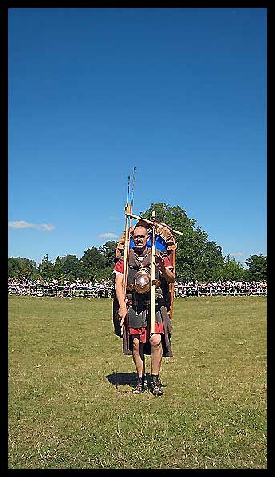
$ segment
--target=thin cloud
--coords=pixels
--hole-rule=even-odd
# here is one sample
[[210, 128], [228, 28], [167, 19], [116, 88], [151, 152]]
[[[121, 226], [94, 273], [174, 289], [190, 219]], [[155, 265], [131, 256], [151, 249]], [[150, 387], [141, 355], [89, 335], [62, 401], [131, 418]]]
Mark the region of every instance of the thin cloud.
[[104, 234], [100, 234], [99, 237], [105, 239], [112, 238], [114, 239], [119, 237], [116, 234], [112, 233], [102, 233]]
[[54, 230], [56, 228], [53, 225], [49, 224], [41, 224], [37, 226], [38, 228], [43, 230], [50, 231]]
[[10, 221], [8, 225], [11, 228], [19, 229], [26, 228], [32, 228], [41, 230], [50, 231], [54, 230], [55, 228], [53, 225], [49, 224], [37, 224], [29, 223], [25, 221], [21, 220], [17, 221]]

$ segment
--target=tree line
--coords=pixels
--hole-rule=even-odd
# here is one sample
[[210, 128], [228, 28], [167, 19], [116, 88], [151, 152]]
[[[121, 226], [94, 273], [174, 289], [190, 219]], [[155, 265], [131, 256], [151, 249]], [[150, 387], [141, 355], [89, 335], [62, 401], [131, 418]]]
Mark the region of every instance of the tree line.
[[[164, 222], [175, 230], [182, 232], [183, 236], [176, 236], [177, 245], [176, 258], [176, 279], [183, 282], [194, 281], [204, 282], [221, 280], [252, 281], [265, 281], [267, 277], [267, 257], [261, 254], [250, 256], [245, 262], [246, 267], [229, 255], [223, 256], [221, 247], [214, 242], [208, 240], [208, 234], [200, 227], [196, 225], [196, 220], [188, 217], [184, 209], [178, 206], [171, 206], [165, 203], [152, 203], [148, 210], [141, 215], [149, 220], [154, 210], [158, 221]], [[78, 278], [84, 281], [92, 281], [111, 278], [114, 265], [115, 252], [117, 241], [108, 241], [100, 247], [92, 247], [85, 250], [81, 258], [70, 254], [63, 257], [57, 256], [53, 262], [49, 260], [48, 254], [46, 254], [39, 265], [31, 259], [10, 257], [8, 261], [8, 274], [10, 278], [19, 278], [24, 277], [31, 280], [41, 279], [49, 281], [56, 277], [61, 283], [65, 280], [74, 280]]]

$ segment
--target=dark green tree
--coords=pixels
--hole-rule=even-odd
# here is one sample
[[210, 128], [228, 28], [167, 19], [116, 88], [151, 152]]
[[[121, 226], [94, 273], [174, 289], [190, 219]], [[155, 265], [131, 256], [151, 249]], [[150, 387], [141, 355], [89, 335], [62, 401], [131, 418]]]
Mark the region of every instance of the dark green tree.
[[9, 258], [8, 259], [8, 276], [11, 278], [19, 278], [21, 273], [20, 261], [23, 259], [19, 258], [11, 257]]
[[35, 261], [31, 260], [27, 258], [23, 258], [19, 257], [15, 258], [11, 256], [8, 260], [8, 276], [11, 278], [19, 278], [17, 279], [24, 277], [28, 279], [33, 279], [37, 278], [38, 274]]
[[58, 256], [57, 256], [54, 263], [54, 277], [61, 281], [63, 281], [64, 277], [63, 269], [62, 265], [62, 261], [60, 257]]
[[106, 264], [104, 256], [100, 252], [96, 247], [92, 247], [86, 250], [85, 250], [83, 255], [80, 259], [81, 263], [82, 263], [85, 277], [88, 280], [92, 280], [99, 279], [99, 274], [101, 277], [102, 270], [106, 268]]
[[223, 259], [221, 247], [214, 242], [208, 242], [208, 234], [199, 227], [195, 227], [196, 220], [188, 218], [185, 210], [178, 206], [172, 207], [164, 203], [152, 203], [149, 209], [143, 215], [145, 218], [150, 219], [154, 210], [156, 214], [156, 219], [167, 224], [175, 230], [183, 233], [183, 236], [176, 235], [177, 246], [176, 261], [176, 278], [181, 281], [194, 280], [204, 281], [213, 279], [217, 275], [217, 271], [221, 270], [223, 263]]
[[38, 267], [39, 273], [43, 280], [51, 281], [54, 277], [54, 264], [49, 260], [48, 255], [47, 253], [43, 258], [41, 262]]
[[63, 281], [65, 278], [69, 280], [76, 280], [77, 278], [81, 279], [85, 278], [84, 268], [82, 262], [80, 261], [76, 255], [69, 254], [64, 257], [61, 257], [55, 265], [56, 268], [56, 264], [59, 270], [60, 277]]
[[258, 255], [253, 255], [248, 258], [245, 262], [248, 268], [247, 274], [248, 280], [249, 281], [263, 281], [267, 280], [267, 256], [262, 255], [264, 254], [260, 254]]
[[102, 255], [104, 258], [105, 266], [108, 267], [113, 267], [114, 265], [114, 259], [116, 250], [117, 242], [115, 241], [107, 241], [106, 243], [99, 247], [99, 251]]
[[115, 241], [107, 241], [105, 244], [99, 247], [99, 251], [102, 255], [104, 258], [104, 264], [105, 262], [104, 268], [101, 269], [97, 271], [97, 279], [100, 280], [103, 278], [110, 279], [112, 278], [113, 269], [115, 262], [114, 260], [116, 251], [117, 242]]
[[223, 269], [224, 263], [222, 253], [222, 248], [213, 241], [208, 241], [205, 239], [204, 243], [201, 243], [201, 253], [199, 249], [198, 251], [200, 266], [200, 275], [198, 279], [200, 281], [215, 281], [221, 279], [223, 273]]
[[245, 271], [244, 267], [241, 263], [237, 262], [235, 258], [230, 256], [231, 255], [227, 255], [224, 259], [224, 264], [223, 266], [221, 279], [224, 280], [241, 281], [245, 279]]

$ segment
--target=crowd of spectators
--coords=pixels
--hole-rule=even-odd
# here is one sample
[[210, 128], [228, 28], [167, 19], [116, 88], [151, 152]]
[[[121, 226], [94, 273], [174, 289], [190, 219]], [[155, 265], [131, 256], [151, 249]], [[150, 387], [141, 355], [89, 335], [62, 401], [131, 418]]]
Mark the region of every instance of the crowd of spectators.
[[[33, 281], [22, 277], [21, 279], [9, 278], [8, 283], [8, 294], [38, 296], [65, 297], [72, 298], [76, 297], [89, 298], [113, 298], [114, 294], [114, 284], [113, 280], [104, 280], [92, 282], [82, 281], [79, 278], [74, 281], [65, 280], [61, 283], [58, 279], [54, 279], [48, 282], [39, 280]], [[174, 294], [175, 298], [197, 296], [247, 296], [251, 295], [260, 296], [267, 296], [267, 285], [266, 281], [260, 282], [251, 281], [253, 282], [231, 281], [221, 281], [202, 283], [195, 281], [184, 282], [176, 281], [174, 287]]]
[[8, 280], [8, 291], [9, 295], [22, 295], [39, 296], [37, 297], [46, 296], [57, 297], [61, 298], [65, 297], [72, 298], [76, 297], [89, 298], [109, 298], [113, 297], [114, 288], [112, 280], [104, 280], [92, 282], [90, 281], [81, 281], [79, 278], [73, 281], [65, 280], [61, 283], [57, 278], [50, 281], [43, 280], [45, 281], [38, 280], [32, 281], [23, 277], [19, 279], [12, 278]]
[[182, 282], [175, 282], [175, 297], [206, 296], [220, 296], [218, 295], [227, 296], [250, 296], [248, 295], [267, 296], [267, 281], [258, 282], [254, 281], [250, 282], [242, 281], [232, 281], [228, 280], [226, 281], [216, 281], [204, 283], [199, 283], [198, 281]]

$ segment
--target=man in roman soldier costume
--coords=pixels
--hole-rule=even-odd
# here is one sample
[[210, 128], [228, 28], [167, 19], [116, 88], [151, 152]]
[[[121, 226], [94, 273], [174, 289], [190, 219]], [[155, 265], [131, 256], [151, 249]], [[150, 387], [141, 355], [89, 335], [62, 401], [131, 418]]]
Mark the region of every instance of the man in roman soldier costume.
[[[127, 253], [127, 262], [119, 255], [114, 268], [115, 276], [114, 322], [116, 333], [119, 334], [117, 330], [121, 330], [123, 335], [123, 348], [124, 354], [132, 354], [137, 373], [137, 385], [133, 391], [136, 395], [142, 392], [147, 388], [145, 368], [145, 354], [151, 355], [151, 391], [156, 396], [161, 396], [163, 392], [159, 376], [162, 358], [172, 356], [171, 343], [171, 295], [169, 291], [175, 280], [174, 267], [169, 258], [169, 254], [165, 248], [161, 250], [156, 248], [153, 263], [152, 260], [152, 249], [149, 245], [152, 240], [150, 233], [150, 225], [141, 219], [130, 232], [132, 244]], [[151, 288], [154, 284], [155, 306], [151, 307]], [[151, 280], [152, 276], [151, 264], [154, 263], [154, 281]], [[154, 319], [151, 321], [152, 309], [154, 310]], [[124, 272], [127, 265], [127, 273]]]

